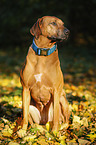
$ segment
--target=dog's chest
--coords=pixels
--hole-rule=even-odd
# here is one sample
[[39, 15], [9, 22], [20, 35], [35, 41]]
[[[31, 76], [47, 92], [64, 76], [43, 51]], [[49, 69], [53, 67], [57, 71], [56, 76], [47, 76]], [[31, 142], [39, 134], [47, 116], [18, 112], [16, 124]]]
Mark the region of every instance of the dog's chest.
[[49, 67], [47, 62], [47, 64], [43, 61], [37, 61], [39, 62], [35, 65], [34, 72], [31, 77], [30, 80], [30, 82], [31, 94], [35, 101], [39, 103], [40, 102], [44, 103], [42, 104], [47, 104], [49, 102], [51, 95], [51, 91], [53, 87], [53, 83], [51, 78], [51, 74], [49, 74], [48, 69]]
[[42, 76], [43, 73], [38, 73], [40, 74], [35, 74], [34, 76], [37, 84], [38, 81], [39, 82], [41, 82]]
[[42, 102], [42, 104], [47, 104], [48, 103], [50, 99], [53, 86], [53, 85], [50, 79], [47, 74], [43, 73], [37, 73], [39, 74], [34, 74], [32, 77], [32, 83], [30, 87], [32, 99], [33, 97], [35, 101], [39, 103], [40, 102]]

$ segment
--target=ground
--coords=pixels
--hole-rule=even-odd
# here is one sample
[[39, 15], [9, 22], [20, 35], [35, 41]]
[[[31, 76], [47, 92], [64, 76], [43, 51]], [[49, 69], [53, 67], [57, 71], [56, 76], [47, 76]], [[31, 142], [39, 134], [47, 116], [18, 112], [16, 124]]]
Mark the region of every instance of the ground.
[[[27, 145], [25, 144], [32, 145], [60, 145], [77, 145], [79, 144], [84, 145], [95, 144], [96, 140], [96, 67], [95, 69], [96, 63], [96, 53], [95, 49], [81, 48], [78, 47], [70, 49], [59, 50], [61, 65], [64, 75], [65, 88], [64, 88], [69, 102], [70, 114], [71, 112], [70, 118], [70, 122], [69, 127], [65, 124], [61, 124], [58, 132], [52, 132], [51, 130], [52, 122], [48, 122], [45, 126], [35, 124], [32, 126], [29, 125], [24, 137], [18, 137], [16, 132], [21, 128], [22, 122], [22, 87], [20, 81], [20, 75], [19, 73], [24, 61], [25, 55], [27, 54], [27, 50], [25, 49], [21, 51], [18, 47], [17, 48], [4, 50], [4, 49], [0, 50], [0, 56], [1, 54], [0, 62], [1, 60], [0, 69], [0, 144], [3, 145], [20, 145], [18, 144]], [[20, 134], [24, 133], [23, 129]]]

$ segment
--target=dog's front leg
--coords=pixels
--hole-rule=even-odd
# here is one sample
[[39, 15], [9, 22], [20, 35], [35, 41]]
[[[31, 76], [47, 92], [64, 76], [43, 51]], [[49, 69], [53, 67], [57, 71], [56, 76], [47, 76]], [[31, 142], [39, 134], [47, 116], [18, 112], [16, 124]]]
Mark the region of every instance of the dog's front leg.
[[53, 129], [51, 130], [56, 131], [59, 129], [59, 95], [57, 91], [55, 89], [54, 96], [54, 107], [53, 111], [54, 109], [53, 114]]
[[28, 118], [29, 112], [30, 98], [30, 91], [28, 87], [27, 89], [24, 85], [23, 88], [23, 95], [22, 93], [23, 99], [22, 97], [23, 103], [22, 101], [23, 105], [22, 103], [23, 113], [23, 124], [22, 129], [26, 130], [28, 125]]
[[69, 120], [70, 114], [68, 102], [66, 98], [66, 95], [63, 89], [62, 92], [60, 99], [60, 104], [62, 111], [62, 112], [64, 119], [64, 123], [69, 123]]

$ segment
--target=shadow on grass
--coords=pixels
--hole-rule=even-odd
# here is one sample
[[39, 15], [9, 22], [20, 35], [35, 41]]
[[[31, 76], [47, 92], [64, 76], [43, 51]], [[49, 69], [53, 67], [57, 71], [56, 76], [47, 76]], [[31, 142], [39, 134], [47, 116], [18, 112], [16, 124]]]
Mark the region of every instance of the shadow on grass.
[[[13, 122], [19, 117], [21, 117], [22, 109], [15, 107], [12, 106], [14, 105], [9, 105], [7, 101], [2, 101], [0, 104], [0, 118], [2, 118], [6, 119]], [[7, 105], [6, 106], [6, 104], [7, 104]], [[0, 119], [0, 120], [1, 120], [2, 119]]]
[[11, 88], [13, 87], [0, 87], [1, 90], [0, 95], [1, 100], [0, 105], [0, 118], [4, 117], [4, 118], [9, 120], [13, 122], [19, 117], [21, 116], [22, 110], [22, 108], [21, 110], [17, 103], [21, 100], [21, 92], [22, 88], [16, 87]]
[[78, 103], [82, 102], [86, 102], [87, 101], [84, 96], [82, 97], [69, 95], [68, 95], [67, 99], [68, 97], [68, 103], [69, 101], [72, 105], [74, 101], [77, 101]]

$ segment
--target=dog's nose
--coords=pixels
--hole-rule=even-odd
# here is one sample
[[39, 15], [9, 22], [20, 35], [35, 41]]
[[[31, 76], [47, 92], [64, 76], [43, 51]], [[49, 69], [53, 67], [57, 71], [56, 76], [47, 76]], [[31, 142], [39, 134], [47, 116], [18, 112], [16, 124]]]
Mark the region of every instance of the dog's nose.
[[64, 34], [67, 35], [69, 35], [70, 31], [66, 28], [64, 30]]

